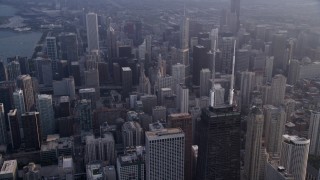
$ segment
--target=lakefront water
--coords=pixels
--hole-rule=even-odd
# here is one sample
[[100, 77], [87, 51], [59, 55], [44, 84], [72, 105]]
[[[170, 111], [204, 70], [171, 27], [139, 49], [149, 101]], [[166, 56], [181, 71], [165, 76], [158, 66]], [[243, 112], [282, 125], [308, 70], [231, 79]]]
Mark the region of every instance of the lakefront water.
[[[16, 56], [24, 56], [31, 57], [34, 49], [42, 34], [41, 32], [35, 32], [31, 30], [32, 31], [20, 32], [15, 31], [12, 29], [0, 29], [0, 59], [5, 59], [9, 57]], [[0, 5], [0, 17], [10, 17], [15, 16], [15, 13], [19, 11], [13, 7], [5, 5]]]

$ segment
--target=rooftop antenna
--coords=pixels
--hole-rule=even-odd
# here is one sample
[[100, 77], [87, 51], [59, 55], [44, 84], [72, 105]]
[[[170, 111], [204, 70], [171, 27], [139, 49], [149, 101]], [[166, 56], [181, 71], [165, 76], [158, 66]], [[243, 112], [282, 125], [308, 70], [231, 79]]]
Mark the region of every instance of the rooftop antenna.
[[236, 50], [235, 52], [236, 46], [236, 39], [234, 42], [234, 50], [232, 64], [232, 69], [231, 82], [230, 86], [229, 99], [229, 105], [233, 105], [234, 89], [234, 79], [235, 63], [235, 56]]

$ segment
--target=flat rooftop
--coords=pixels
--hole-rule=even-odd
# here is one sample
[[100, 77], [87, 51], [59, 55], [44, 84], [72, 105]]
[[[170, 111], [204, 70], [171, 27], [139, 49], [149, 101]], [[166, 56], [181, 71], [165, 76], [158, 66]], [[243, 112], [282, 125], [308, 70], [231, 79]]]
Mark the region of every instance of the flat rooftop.
[[14, 173], [16, 171], [17, 167], [17, 161], [15, 160], [11, 160], [7, 161], [4, 161], [3, 165], [0, 172], [0, 176], [1, 174], [5, 174]]
[[125, 71], [131, 71], [131, 68], [129, 67], [122, 67], [122, 70]]
[[146, 137], [149, 138], [155, 138], [163, 136], [168, 136], [178, 134], [182, 134], [184, 135], [183, 131], [179, 128], [163, 128], [165, 129], [161, 129], [157, 131], [147, 131], [146, 133]]

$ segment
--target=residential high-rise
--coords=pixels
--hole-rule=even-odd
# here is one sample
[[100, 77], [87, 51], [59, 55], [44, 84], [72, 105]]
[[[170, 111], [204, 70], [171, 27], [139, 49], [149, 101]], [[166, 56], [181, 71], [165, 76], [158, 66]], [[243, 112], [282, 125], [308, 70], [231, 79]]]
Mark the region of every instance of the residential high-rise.
[[212, 61], [212, 55], [211, 57], [208, 53], [208, 49], [203, 46], [199, 45], [193, 47], [193, 84], [196, 85], [200, 85], [200, 71], [205, 68], [211, 68], [210, 65]]
[[294, 84], [299, 80], [300, 68], [300, 62], [297, 60], [293, 60], [295, 59], [291, 60], [289, 65], [288, 80], [288, 84], [292, 85], [296, 85]]
[[214, 177], [216, 179], [240, 179], [240, 113], [235, 111], [232, 106], [221, 106], [219, 107], [212, 107], [202, 110], [201, 119], [198, 125], [197, 133], [197, 142], [199, 149], [197, 164], [197, 180], [210, 180]]
[[138, 122], [132, 121], [131, 121], [124, 123], [122, 126], [122, 135], [124, 147], [125, 148], [127, 147], [138, 146], [142, 145], [142, 142], [143, 130]]
[[75, 116], [77, 120], [80, 124], [80, 129], [83, 131], [88, 132], [92, 131], [92, 126], [93, 128], [92, 121], [93, 116], [92, 111], [93, 111], [91, 105], [91, 100], [84, 99], [78, 102], [77, 103], [75, 107]]
[[281, 150], [280, 157], [280, 165], [284, 167], [285, 167], [288, 172], [288, 173], [292, 174], [295, 180], [305, 180], [306, 176], [306, 172], [307, 166], [308, 156], [310, 141], [309, 139], [302, 138], [297, 136], [283, 135]]
[[145, 96], [141, 96], [140, 99], [142, 101], [143, 105], [143, 112], [148, 113], [146, 114], [152, 115], [152, 110], [156, 105], [157, 107], [157, 96], [155, 95], [143, 95]]
[[7, 77], [8, 79], [7, 74], [7, 70], [5, 65], [4, 62], [0, 61], [0, 82], [3, 81], [7, 81]]
[[232, 37], [222, 37], [221, 46], [221, 68], [220, 72], [226, 74], [231, 74], [232, 72], [232, 63], [234, 51], [234, 43], [235, 39]]
[[17, 79], [17, 87], [23, 91], [25, 107], [25, 111], [28, 112], [32, 110], [33, 107], [34, 109], [35, 102], [33, 86], [32, 79], [30, 76], [31, 75], [19, 75]]
[[126, 98], [132, 90], [133, 83], [132, 80], [132, 71], [130, 67], [123, 67], [121, 72], [122, 80], [122, 86], [123, 94]]
[[46, 36], [46, 41], [47, 53], [48, 57], [53, 61], [54, 61], [58, 58], [57, 49], [57, 44], [56, 37], [52, 37], [48, 36], [47, 38]]
[[52, 96], [50, 95], [45, 94], [41, 94], [37, 96], [37, 109], [40, 114], [41, 126], [41, 128], [42, 136], [45, 137], [48, 135], [56, 133], [55, 132], [55, 125], [56, 125], [54, 117], [53, 107], [52, 100]]
[[249, 100], [251, 100], [250, 96], [252, 91], [254, 88], [254, 83], [255, 73], [253, 72], [242, 72], [241, 75], [241, 86], [240, 90], [241, 106], [241, 110], [244, 111], [248, 110], [248, 108], [250, 107], [251, 101]]
[[166, 107], [162, 106], [155, 106], [152, 110], [153, 123], [154, 122], [160, 121], [160, 122], [165, 124], [167, 122], [166, 119], [167, 119], [166, 117], [167, 115], [166, 116], [167, 111], [166, 113], [167, 110]]
[[158, 124], [154, 124], [154, 131], [148, 131], [145, 133], [146, 137], [146, 179], [150, 180], [154, 180], [159, 179], [160, 176], [162, 179], [171, 180], [184, 180], [184, 163], [185, 141], [185, 135], [181, 129], [176, 128], [172, 128], [162, 129]]
[[7, 136], [6, 125], [5, 112], [3, 103], [0, 103], [0, 144], [2, 145], [6, 145], [7, 143]]
[[319, 156], [320, 154], [320, 134], [319, 130], [320, 126], [320, 112], [315, 111], [311, 111], [310, 121], [309, 128], [308, 137], [310, 140], [310, 149], [309, 154], [316, 156]]
[[15, 81], [18, 76], [21, 75], [20, 65], [18, 61], [14, 61], [10, 62], [7, 66], [8, 78], [9, 81]]
[[[245, 148], [245, 160], [244, 164], [245, 168], [245, 173], [248, 180], [255, 180], [262, 179], [264, 178], [263, 174], [264, 174], [264, 168], [261, 168], [265, 163], [262, 158], [262, 152], [261, 152], [263, 144], [263, 140], [262, 137], [263, 133], [264, 117], [262, 111], [258, 108], [253, 106], [250, 110], [247, 123], [246, 141]], [[261, 173], [260, 169], [262, 169], [263, 170]]]
[[18, 117], [19, 117], [26, 112], [25, 109], [24, 97], [23, 92], [20, 88], [19, 90], [17, 90], [13, 93], [14, 105], [14, 106], [17, 110]]
[[114, 138], [112, 134], [106, 133], [108, 134], [103, 134], [102, 137], [96, 138], [92, 135], [86, 136], [85, 139], [86, 144], [85, 147], [85, 159], [87, 163], [88, 163], [99, 160], [102, 161], [106, 161], [110, 163], [110, 164], [114, 164], [115, 162], [115, 155], [116, 157], [115, 150], [115, 143]]
[[285, 94], [286, 88], [286, 84], [287, 78], [284, 76], [280, 74], [273, 76], [273, 78], [271, 84], [271, 104], [275, 106], [278, 106], [284, 103]]
[[184, 84], [185, 82], [185, 69], [186, 69], [185, 65], [179, 63], [172, 66], [172, 68], [171, 73], [172, 71], [172, 76], [174, 79], [176, 84]]
[[24, 134], [25, 144], [26, 149], [40, 150], [42, 138], [41, 126], [41, 122], [39, 114], [39, 112], [27, 112], [24, 114], [22, 114], [22, 125]]
[[46, 59], [39, 57], [34, 60], [35, 62], [36, 70], [37, 74], [37, 78], [38, 78], [40, 84], [43, 84], [47, 86], [52, 86], [53, 76], [57, 71], [57, 68], [56, 71], [53, 71], [52, 67], [53, 65], [53, 61], [50, 59]]
[[282, 136], [284, 134], [284, 130], [286, 121], [286, 114], [284, 110], [285, 109], [275, 107], [275, 106], [270, 105], [266, 105], [262, 108], [264, 109], [265, 125], [264, 130], [265, 142], [267, 150], [267, 151], [271, 156], [275, 155], [279, 155], [280, 151]]
[[87, 35], [88, 48], [88, 52], [91, 52], [93, 50], [99, 50], [99, 40], [98, 25], [98, 21], [97, 14], [93, 13], [88, 13], [86, 16]]
[[79, 60], [78, 43], [77, 35], [74, 33], [63, 33], [58, 37], [60, 38], [61, 48], [61, 58], [65, 60], [72, 61], [77, 61]]
[[19, 121], [18, 116], [17, 109], [12, 109], [14, 110], [10, 110], [8, 114], [8, 121], [10, 137], [10, 142], [12, 149], [16, 149], [20, 148], [21, 141], [20, 130]]
[[100, 98], [100, 88], [99, 77], [99, 73], [97, 69], [95, 69], [93, 70], [85, 71], [84, 74], [84, 79], [85, 87], [88, 88], [94, 88], [96, 93], [96, 97], [97, 99]]
[[185, 180], [191, 180], [192, 178], [192, 151], [191, 153], [192, 147], [192, 137], [193, 139], [192, 124], [193, 124], [191, 115], [187, 113], [179, 113], [177, 114], [170, 114], [168, 117], [168, 127], [173, 128], [181, 128], [185, 135], [185, 149], [184, 174]]
[[181, 33], [181, 44], [180, 42], [181, 49], [188, 49], [189, 47], [189, 18], [188, 18], [184, 16], [182, 22], [181, 27], [180, 25], [181, 31], [180, 29]]
[[118, 156], [117, 161], [117, 169], [118, 179], [121, 180], [133, 179], [140, 180], [144, 180], [145, 178], [145, 164], [144, 151], [142, 146], [137, 146], [136, 148], [132, 149], [126, 150], [126, 154]]
[[211, 71], [208, 69], [202, 69], [200, 72], [200, 97], [205, 96], [209, 96], [210, 88], [210, 84], [209, 80], [211, 77]]
[[178, 85], [177, 86], [177, 106], [181, 113], [188, 113], [189, 111], [189, 89], [184, 85], [180, 85], [182, 84]]

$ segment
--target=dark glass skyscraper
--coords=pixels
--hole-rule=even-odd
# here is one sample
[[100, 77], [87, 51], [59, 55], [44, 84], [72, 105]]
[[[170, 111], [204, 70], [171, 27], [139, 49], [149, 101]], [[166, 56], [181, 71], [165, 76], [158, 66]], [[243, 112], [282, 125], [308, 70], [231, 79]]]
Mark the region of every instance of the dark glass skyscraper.
[[211, 179], [220, 180], [236, 180], [240, 179], [240, 113], [234, 111], [233, 107], [229, 106], [225, 106], [221, 107], [218, 107], [203, 109], [201, 116], [201, 120], [197, 126], [198, 130], [197, 139], [197, 143], [199, 147], [199, 152], [197, 170], [197, 174], [196, 176], [198, 180], [213, 180]]

